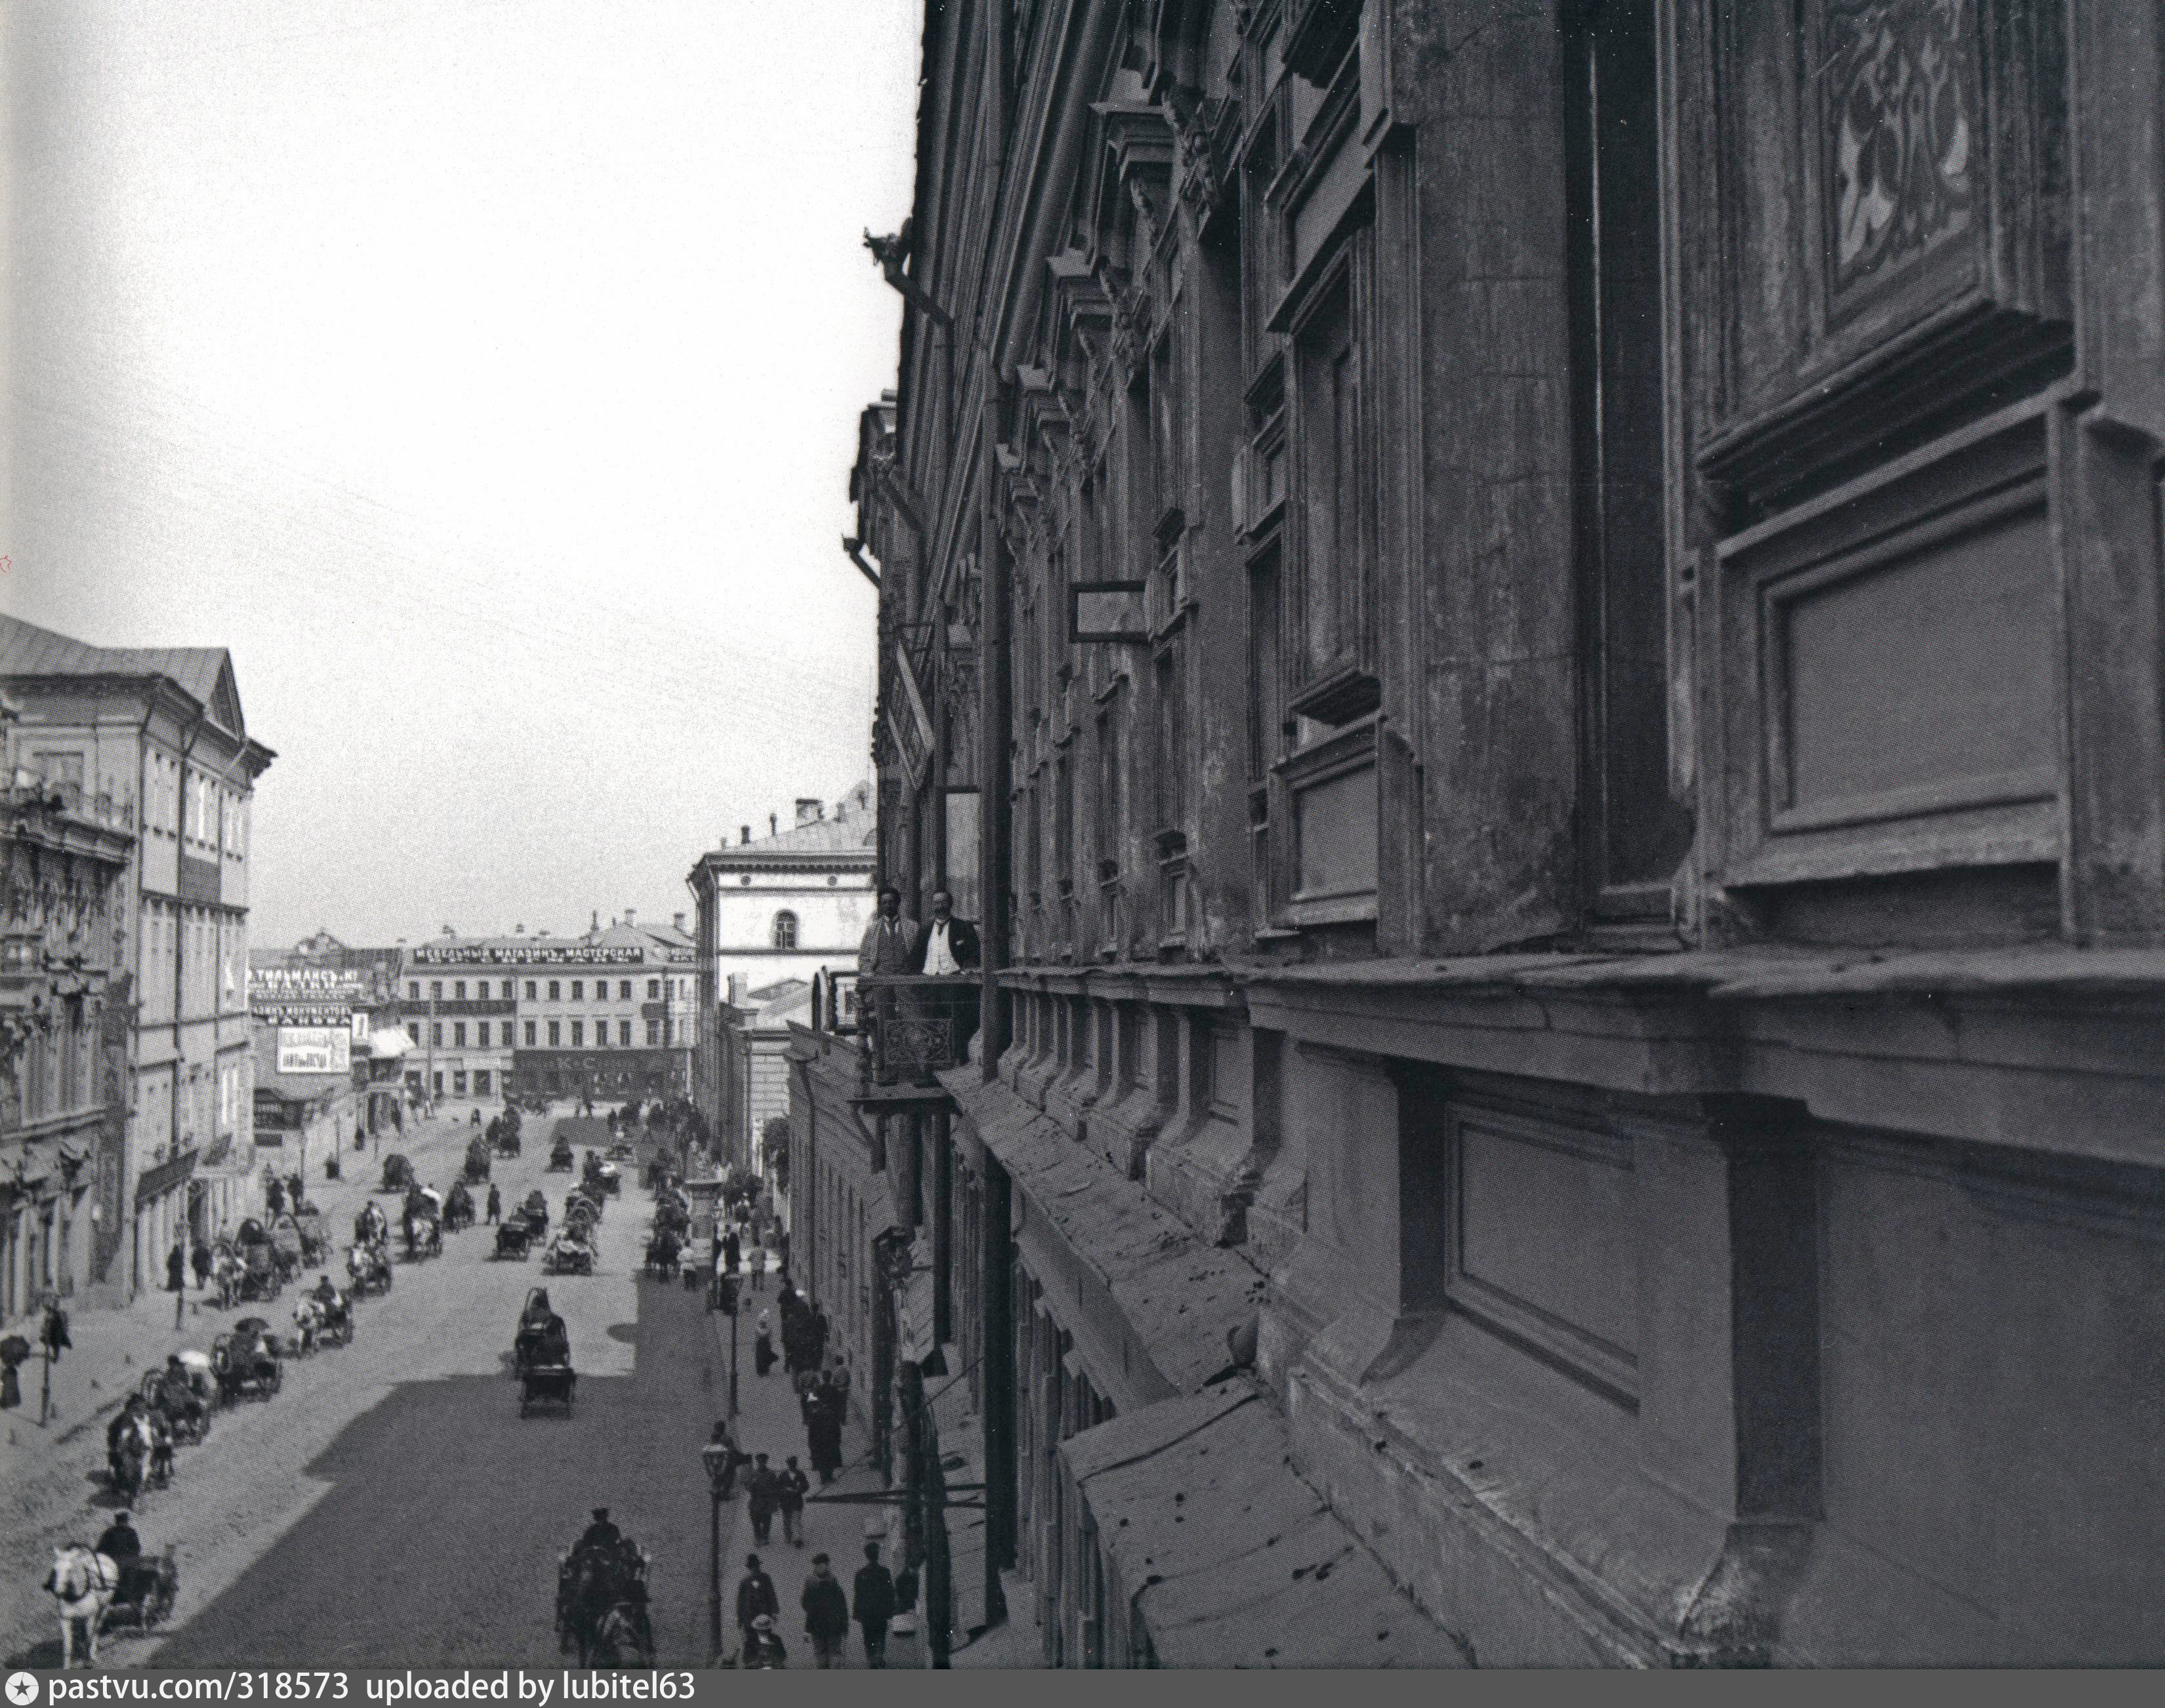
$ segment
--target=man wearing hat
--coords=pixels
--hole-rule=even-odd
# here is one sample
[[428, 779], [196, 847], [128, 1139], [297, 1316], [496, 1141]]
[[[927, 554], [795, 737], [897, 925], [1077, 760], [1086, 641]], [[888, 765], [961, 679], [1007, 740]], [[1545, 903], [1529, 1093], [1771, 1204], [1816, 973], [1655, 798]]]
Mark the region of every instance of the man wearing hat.
[[761, 1614], [756, 1616], [748, 1633], [741, 1660], [742, 1667], [747, 1669], [771, 1669], [784, 1668], [787, 1663], [786, 1651], [777, 1632], [775, 1616]]
[[759, 1453], [747, 1482], [747, 1510], [755, 1540], [763, 1544], [769, 1541], [772, 1518], [780, 1504], [780, 1479], [769, 1466], [767, 1454]]
[[112, 1559], [124, 1568], [141, 1558], [142, 1546], [140, 1537], [132, 1526], [132, 1514], [122, 1510], [98, 1538], [94, 1551]]
[[853, 1614], [861, 1628], [867, 1667], [884, 1668], [884, 1652], [889, 1623], [896, 1607], [895, 1584], [891, 1572], [880, 1561], [881, 1543], [869, 1539], [864, 1545], [866, 1564], [859, 1568], [855, 1579]]
[[805, 1616], [805, 1629], [814, 1645], [816, 1665], [822, 1669], [833, 1668], [843, 1661], [850, 1613], [845, 1592], [830, 1572], [829, 1556], [823, 1552], [812, 1557], [812, 1573], [801, 1592], [800, 1603]]
[[759, 1555], [752, 1553], [746, 1556], [745, 1575], [741, 1578], [736, 1593], [735, 1616], [740, 1633], [740, 1647], [747, 1654], [752, 1647], [755, 1622], [765, 1619], [770, 1632], [779, 1610], [777, 1595], [772, 1578], [763, 1571]]
[[621, 1546], [622, 1532], [610, 1521], [608, 1508], [597, 1507], [593, 1510], [593, 1521], [575, 1544], [573, 1553], [576, 1558], [598, 1552], [613, 1552]]

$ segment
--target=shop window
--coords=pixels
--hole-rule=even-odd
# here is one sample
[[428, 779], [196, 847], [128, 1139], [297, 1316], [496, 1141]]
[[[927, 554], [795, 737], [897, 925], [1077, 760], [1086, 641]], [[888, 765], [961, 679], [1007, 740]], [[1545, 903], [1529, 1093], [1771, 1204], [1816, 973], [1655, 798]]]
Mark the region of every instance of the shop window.
[[467, 1092], [467, 1074], [462, 1071], [454, 1071], [451, 1076], [453, 1095], [464, 1096]]

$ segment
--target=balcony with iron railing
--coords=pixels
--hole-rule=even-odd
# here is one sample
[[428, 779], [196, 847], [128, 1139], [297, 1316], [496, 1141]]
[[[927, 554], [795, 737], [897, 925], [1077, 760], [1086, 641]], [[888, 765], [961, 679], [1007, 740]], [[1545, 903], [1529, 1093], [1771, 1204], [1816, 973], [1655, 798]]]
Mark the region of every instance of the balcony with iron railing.
[[861, 1104], [919, 1104], [931, 1097], [944, 1097], [936, 1078], [938, 1073], [962, 1064], [977, 1025], [979, 988], [973, 975], [862, 975], [822, 969], [814, 981], [812, 1025], [815, 1031], [856, 1038]]

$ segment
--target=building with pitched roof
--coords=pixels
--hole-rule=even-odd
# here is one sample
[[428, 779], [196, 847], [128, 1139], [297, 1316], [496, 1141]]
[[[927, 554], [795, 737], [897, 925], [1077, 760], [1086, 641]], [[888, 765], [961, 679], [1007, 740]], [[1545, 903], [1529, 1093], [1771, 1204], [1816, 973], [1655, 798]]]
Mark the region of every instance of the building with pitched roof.
[[798, 798], [788, 827], [770, 814], [768, 836], [755, 840], [751, 825], [740, 826], [738, 841], [702, 856], [686, 879], [698, 904], [696, 959], [698, 970], [697, 1037], [693, 1064], [694, 1098], [730, 1156], [749, 1162], [756, 1131], [746, 1125], [752, 1095], [747, 1084], [731, 1085], [726, 1077], [728, 1005], [759, 1009], [749, 994], [793, 978], [809, 983], [823, 967], [854, 970], [859, 941], [872, 915], [877, 820], [871, 784], [861, 783], [829, 809], [820, 798]]
[[54, 792], [134, 838], [113, 928], [120, 936], [120, 957], [103, 1001], [112, 1014], [126, 1015], [124, 1120], [110, 1123], [91, 1166], [91, 1237], [85, 1278], [134, 1289], [159, 1284], [166, 1252], [177, 1240], [198, 1239], [254, 1209], [256, 1179], [249, 1144], [253, 1086], [246, 986], [250, 823], [254, 786], [276, 755], [247, 732], [229, 652], [222, 648], [115, 648], [97, 646], [0, 614], [0, 686], [21, 708], [15, 757]]

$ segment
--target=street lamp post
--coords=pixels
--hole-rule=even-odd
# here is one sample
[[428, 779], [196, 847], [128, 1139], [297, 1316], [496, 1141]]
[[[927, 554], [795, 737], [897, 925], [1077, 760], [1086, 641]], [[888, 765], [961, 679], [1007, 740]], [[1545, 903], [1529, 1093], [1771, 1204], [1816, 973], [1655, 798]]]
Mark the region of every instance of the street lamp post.
[[722, 1597], [720, 1558], [720, 1528], [724, 1484], [730, 1465], [732, 1448], [726, 1442], [711, 1441], [701, 1449], [701, 1461], [710, 1484], [709, 1614], [709, 1666], [719, 1664], [723, 1654]]

